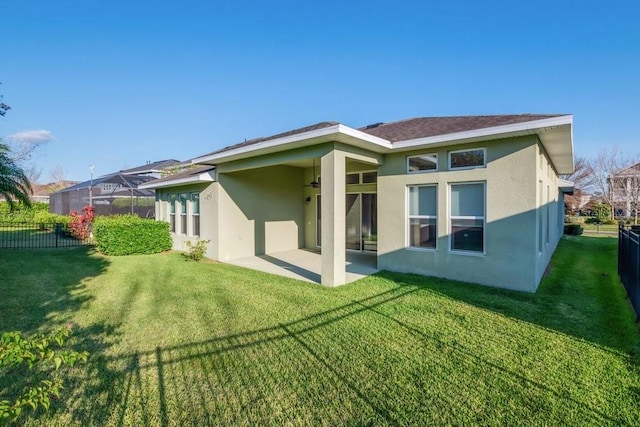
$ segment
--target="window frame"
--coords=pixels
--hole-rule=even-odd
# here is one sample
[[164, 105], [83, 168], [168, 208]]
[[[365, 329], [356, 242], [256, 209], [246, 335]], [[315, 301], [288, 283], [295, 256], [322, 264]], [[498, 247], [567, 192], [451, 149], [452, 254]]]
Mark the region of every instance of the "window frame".
[[[473, 148], [458, 150], [449, 151], [447, 154], [448, 160], [448, 169], [457, 171], [462, 170], [466, 170], [480, 168], [485, 168], [487, 164], [487, 152], [486, 147], [479, 147], [477, 148]], [[473, 151], [483, 151], [483, 161], [482, 165], [474, 165], [470, 166], [456, 167], [452, 166], [452, 154], [462, 153], [466, 152], [470, 152]]]
[[[418, 174], [438, 172], [439, 168], [438, 161], [438, 153], [424, 153], [422, 154], [406, 156], [406, 170], [407, 174]], [[410, 159], [420, 157], [426, 157], [428, 156], [434, 156], [436, 161], [435, 162], [435, 169], [410, 171], [409, 165]]]
[[[406, 232], [405, 244], [407, 249], [413, 250], [434, 252], [438, 250], [438, 183], [427, 183], [425, 184], [410, 184], [406, 186], [406, 209], [407, 207], [406, 216], [406, 224], [405, 228]], [[411, 188], [419, 188], [421, 187], [431, 187], [435, 188], [435, 215], [412, 215], [411, 212], [411, 197], [410, 199]], [[411, 244], [411, 219], [435, 219], [435, 246], [431, 247], [415, 246]]]
[[177, 194], [175, 193], [171, 193], [166, 196], [168, 196], [169, 210], [169, 216], [170, 232], [175, 234], [176, 232], [176, 206]]
[[[191, 220], [190, 229], [191, 233], [190, 235], [199, 237], [201, 233], [200, 226], [200, 194], [197, 192], [191, 192], [189, 195], [189, 203], [192, 205], [190, 206]], [[198, 206], [196, 211], [195, 206]]]
[[180, 235], [188, 235], [188, 226], [187, 222], [188, 216], [188, 209], [187, 202], [189, 199], [189, 193], [179, 193], [178, 199], [180, 202], [180, 208], [181, 206], [180, 213], [181, 224]]
[[[486, 256], [486, 240], [487, 218], [487, 185], [486, 181], [464, 181], [460, 182], [448, 182], [447, 214], [448, 253], [454, 254], [472, 256]], [[467, 185], [476, 185], [481, 184], [483, 188], [483, 199], [484, 203], [483, 210], [483, 216], [452, 216], [452, 190], [454, 186]], [[482, 251], [478, 251], [458, 249], [453, 249], [453, 233], [452, 220], [459, 219], [482, 220]]]

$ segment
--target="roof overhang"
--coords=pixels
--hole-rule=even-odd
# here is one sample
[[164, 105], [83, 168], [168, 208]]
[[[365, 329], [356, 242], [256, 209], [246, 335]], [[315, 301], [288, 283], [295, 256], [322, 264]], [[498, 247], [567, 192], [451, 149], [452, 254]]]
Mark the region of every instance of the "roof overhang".
[[[327, 142], [339, 142], [379, 153], [385, 153], [463, 144], [536, 134], [559, 174], [570, 174], [574, 171], [573, 148], [572, 115], [564, 115], [549, 118], [518, 123], [402, 141], [393, 143], [389, 141], [341, 124], [239, 147], [194, 158], [191, 163], [213, 165], [293, 149], [307, 147]], [[141, 188], [153, 188], [148, 185]]]
[[575, 183], [567, 180], [562, 179], [558, 179], [558, 187], [561, 192], [569, 195], [573, 195], [574, 193], [575, 187]]
[[392, 146], [389, 141], [368, 134], [341, 124], [337, 124], [324, 128], [257, 143], [199, 157], [192, 159], [193, 164], [208, 164], [212, 165], [293, 149], [306, 147], [328, 142], [340, 142], [379, 153], [388, 152]]
[[393, 151], [406, 151], [425, 147], [436, 148], [442, 146], [456, 145], [530, 135], [537, 135], [559, 174], [569, 174], [574, 172], [573, 154], [572, 115], [564, 115], [550, 118], [460, 132], [453, 133], [397, 142], [393, 144]]
[[149, 182], [139, 186], [140, 189], [150, 189], [174, 187], [194, 184], [214, 182], [215, 180], [214, 176], [215, 170], [209, 170], [201, 173], [183, 177], [179, 177], [175, 179], [161, 179]]

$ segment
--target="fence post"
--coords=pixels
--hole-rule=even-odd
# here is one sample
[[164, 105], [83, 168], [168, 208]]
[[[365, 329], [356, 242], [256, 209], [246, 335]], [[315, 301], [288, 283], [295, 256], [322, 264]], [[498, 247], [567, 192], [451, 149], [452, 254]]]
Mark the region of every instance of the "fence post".
[[58, 248], [59, 229], [59, 225], [57, 222], [54, 226], [55, 242], [55, 247]]

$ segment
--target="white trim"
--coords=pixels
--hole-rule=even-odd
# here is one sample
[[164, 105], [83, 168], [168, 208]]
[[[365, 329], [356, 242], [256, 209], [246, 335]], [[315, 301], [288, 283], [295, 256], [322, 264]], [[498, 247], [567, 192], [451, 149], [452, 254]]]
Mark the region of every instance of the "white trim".
[[[434, 252], [438, 251], [438, 243], [439, 237], [438, 228], [438, 210], [439, 212], [438, 201], [439, 185], [436, 183], [429, 183], [427, 184], [407, 184], [405, 194], [406, 201], [405, 202], [406, 211], [405, 220], [405, 248], [415, 250]], [[410, 205], [411, 201], [409, 196], [411, 187], [435, 187], [435, 209], [436, 215], [410, 215]], [[411, 219], [415, 219], [435, 219], [435, 227], [436, 231], [435, 242], [435, 247], [424, 247], [411, 245], [410, 234]]]
[[[473, 148], [458, 150], [448, 151], [447, 156], [447, 170], [454, 171], [473, 169], [480, 168], [486, 168], [487, 162], [487, 152], [486, 147], [479, 147], [477, 148]], [[475, 165], [459, 167], [453, 167], [451, 161], [451, 155], [458, 153], [470, 152], [473, 151], [483, 151], [483, 163], [480, 165]]]
[[[429, 173], [438, 172], [439, 168], [438, 167], [438, 153], [423, 153], [425, 154], [410, 155], [406, 157], [406, 174], [416, 174]], [[420, 158], [429, 156], [435, 156], [435, 169], [422, 170], [410, 171], [409, 160], [412, 158], [420, 157]]]
[[[486, 181], [464, 181], [460, 182], [448, 182], [447, 203], [447, 219], [448, 249], [448, 253], [453, 254], [476, 256], [486, 256], [486, 230], [487, 222], [486, 218], [487, 212], [487, 185]], [[453, 217], [451, 214], [451, 187], [455, 185], [472, 185], [475, 184], [483, 184], [484, 213], [483, 216], [457, 216]], [[483, 249], [482, 251], [475, 251], [455, 249], [452, 248], [452, 219], [466, 219], [477, 220], [482, 219], [483, 223], [483, 239], [482, 243]]]
[[491, 127], [471, 130], [408, 140], [397, 142], [393, 144], [393, 149], [398, 150], [411, 148], [419, 146], [428, 145], [445, 142], [450, 142], [458, 140], [464, 140], [489, 137], [493, 137], [501, 135], [506, 136], [513, 133], [532, 131], [539, 129], [559, 126], [564, 125], [571, 125], [573, 120], [571, 114], [562, 116], [518, 123]]
[[193, 164], [207, 163], [224, 160], [232, 157], [239, 156], [255, 151], [279, 147], [316, 138], [337, 137], [333, 139], [338, 139], [339, 134], [351, 137], [384, 149], [389, 151], [392, 147], [392, 144], [386, 140], [363, 132], [341, 124], [337, 124], [331, 126], [284, 137], [269, 140], [236, 148], [221, 152], [206, 155], [192, 159]]
[[166, 180], [161, 182], [151, 181], [145, 184], [138, 186], [139, 189], [146, 189], [165, 188], [207, 182], [214, 182], [215, 180], [211, 173], [207, 172], [204, 172], [197, 175], [181, 178], [173, 180]]

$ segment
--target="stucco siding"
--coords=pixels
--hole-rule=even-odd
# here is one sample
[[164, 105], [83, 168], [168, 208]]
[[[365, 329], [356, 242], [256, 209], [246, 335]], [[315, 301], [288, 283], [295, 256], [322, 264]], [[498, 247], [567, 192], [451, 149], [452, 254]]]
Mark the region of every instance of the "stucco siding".
[[[378, 266], [383, 269], [429, 275], [532, 292], [537, 288], [538, 282], [536, 272], [536, 242], [534, 232], [536, 228], [536, 167], [537, 139], [533, 137], [521, 137], [465, 146], [456, 146], [456, 150], [472, 148], [486, 148], [486, 167], [463, 170], [448, 170], [448, 149], [444, 147], [433, 150], [424, 150], [387, 155], [384, 164], [379, 168], [378, 185]], [[451, 184], [477, 182], [485, 184], [485, 207], [484, 254], [451, 252], [449, 248], [449, 197]], [[437, 248], [434, 250], [407, 248], [408, 236], [407, 187], [419, 184], [432, 184], [437, 186]], [[438, 154], [438, 172], [407, 174], [406, 158], [412, 154]]]
[[251, 256], [300, 248], [304, 246], [304, 214], [303, 169], [289, 166], [274, 166], [228, 173], [218, 173], [219, 186], [217, 195], [218, 231], [219, 235], [218, 258], [222, 261]]

